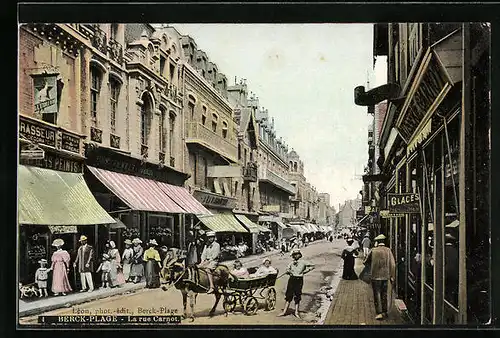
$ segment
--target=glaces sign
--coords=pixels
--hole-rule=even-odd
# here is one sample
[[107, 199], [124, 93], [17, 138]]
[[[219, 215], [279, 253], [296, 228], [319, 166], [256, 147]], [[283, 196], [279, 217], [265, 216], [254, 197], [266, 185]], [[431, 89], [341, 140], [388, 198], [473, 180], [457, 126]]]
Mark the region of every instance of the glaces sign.
[[420, 213], [420, 197], [418, 193], [408, 193], [392, 194], [388, 193], [387, 196], [387, 204], [389, 213]]

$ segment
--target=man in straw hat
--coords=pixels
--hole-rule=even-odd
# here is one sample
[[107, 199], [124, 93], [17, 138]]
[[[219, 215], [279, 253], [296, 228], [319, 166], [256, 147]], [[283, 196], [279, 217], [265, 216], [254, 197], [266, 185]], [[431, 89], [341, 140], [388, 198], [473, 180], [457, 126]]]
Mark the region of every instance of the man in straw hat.
[[373, 291], [375, 307], [377, 315], [374, 319], [381, 320], [388, 317], [388, 281], [393, 283], [395, 279], [395, 260], [391, 250], [385, 246], [386, 235], [380, 234], [374, 240], [379, 244], [371, 250], [363, 263], [371, 266], [371, 280]]
[[94, 252], [93, 247], [87, 244], [87, 237], [84, 235], [80, 235], [80, 243], [81, 245], [78, 250], [76, 259], [73, 265], [75, 269], [78, 265], [78, 271], [80, 274], [81, 284], [82, 288], [79, 292], [83, 292], [87, 290], [87, 282], [89, 287], [87, 292], [92, 292], [94, 289], [93, 281], [92, 279]]
[[204, 247], [201, 257], [201, 261], [198, 267], [206, 270], [208, 275], [210, 286], [209, 290], [206, 292], [209, 294], [214, 292], [214, 287], [213, 278], [212, 274], [218, 264], [220, 252], [220, 245], [215, 240], [215, 232], [211, 231], [206, 233], [207, 238], [207, 242]]
[[285, 299], [286, 303], [282, 313], [277, 316], [285, 316], [288, 310], [291, 301], [294, 299], [295, 305], [295, 317], [300, 318], [299, 311], [299, 305], [301, 298], [303, 283], [303, 276], [307, 273], [313, 270], [316, 267], [312, 264], [301, 260], [302, 256], [301, 252], [297, 247], [291, 251], [291, 256], [294, 260], [287, 266], [286, 274], [290, 275], [288, 282], [286, 291], [285, 295]]

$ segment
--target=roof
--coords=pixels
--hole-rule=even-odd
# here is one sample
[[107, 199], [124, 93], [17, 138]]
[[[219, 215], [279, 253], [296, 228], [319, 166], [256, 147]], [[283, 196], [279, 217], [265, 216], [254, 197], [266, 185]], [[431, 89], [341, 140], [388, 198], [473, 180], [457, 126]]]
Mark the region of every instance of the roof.
[[97, 202], [86, 184], [82, 174], [64, 172], [30, 166], [18, 165], [18, 224], [57, 225], [81, 225], [112, 224], [116, 222]]

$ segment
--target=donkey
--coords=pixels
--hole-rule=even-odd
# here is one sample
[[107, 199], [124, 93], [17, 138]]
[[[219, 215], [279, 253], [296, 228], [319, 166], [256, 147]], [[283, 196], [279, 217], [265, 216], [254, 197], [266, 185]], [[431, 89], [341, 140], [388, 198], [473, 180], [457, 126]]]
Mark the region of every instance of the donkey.
[[[204, 270], [193, 267], [186, 267], [185, 264], [178, 261], [170, 266], [166, 266], [163, 268], [161, 273], [164, 279], [169, 284], [173, 283], [176, 289], [181, 291], [183, 299], [183, 318], [187, 317], [186, 310], [188, 297], [191, 310], [190, 321], [194, 322], [194, 306], [196, 303], [197, 294], [202, 293], [207, 293], [210, 285], [207, 272]], [[215, 302], [208, 315], [212, 317], [223, 293], [228, 284], [230, 276], [229, 269], [226, 265], [219, 265], [213, 273], [213, 277]], [[196, 272], [198, 275], [197, 282], [195, 282], [193, 276]], [[165, 284], [161, 287], [165, 292], [168, 288]]]

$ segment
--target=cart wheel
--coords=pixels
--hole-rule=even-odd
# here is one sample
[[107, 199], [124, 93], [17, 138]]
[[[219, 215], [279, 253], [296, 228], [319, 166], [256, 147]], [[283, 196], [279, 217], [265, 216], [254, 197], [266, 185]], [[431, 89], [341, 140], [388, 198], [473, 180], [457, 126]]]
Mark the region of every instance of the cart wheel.
[[256, 313], [258, 309], [258, 302], [256, 298], [252, 296], [247, 298], [244, 304], [244, 310], [246, 315], [252, 315]]
[[266, 310], [270, 311], [274, 310], [276, 303], [276, 292], [274, 288], [270, 288], [268, 291], [266, 299]]
[[225, 296], [223, 303], [223, 307], [226, 312], [226, 313], [230, 313], [234, 311], [236, 306], [236, 298], [234, 295], [230, 294], [230, 295]]

